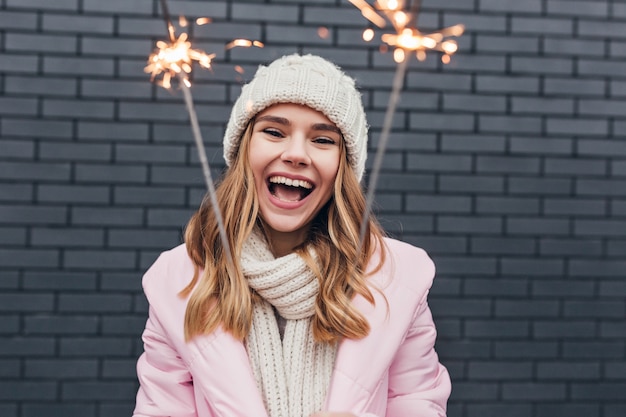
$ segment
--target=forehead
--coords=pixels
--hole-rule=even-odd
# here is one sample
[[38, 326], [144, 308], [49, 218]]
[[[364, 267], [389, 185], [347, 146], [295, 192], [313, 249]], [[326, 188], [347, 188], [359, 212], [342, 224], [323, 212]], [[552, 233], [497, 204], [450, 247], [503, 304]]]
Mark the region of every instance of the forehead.
[[335, 124], [323, 113], [305, 105], [290, 103], [278, 103], [270, 106], [261, 111], [256, 115], [255, 119], [258, 119], [268, 115], [284, 118], [290, 121], [308, 120], [312, 124], [326, 124], [335, 127], [335, 129], [339, 130]]

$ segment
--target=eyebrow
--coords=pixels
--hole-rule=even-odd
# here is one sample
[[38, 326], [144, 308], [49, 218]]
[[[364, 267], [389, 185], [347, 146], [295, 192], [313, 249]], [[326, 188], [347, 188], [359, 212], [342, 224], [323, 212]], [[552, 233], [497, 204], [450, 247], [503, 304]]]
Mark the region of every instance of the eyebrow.
[[[280, 124], [286, 126], [290, 126], [291, 122], [286, 118], [269, 115], [265, 115], [256, 119], [256, 123], [263, 121], [272, 122]], [[316, 123], [311, 126], [312, 129], [316, 131], [327, 131], [334, 132], [342, 136], [340, 129], [333, 125], [324, 123]]]

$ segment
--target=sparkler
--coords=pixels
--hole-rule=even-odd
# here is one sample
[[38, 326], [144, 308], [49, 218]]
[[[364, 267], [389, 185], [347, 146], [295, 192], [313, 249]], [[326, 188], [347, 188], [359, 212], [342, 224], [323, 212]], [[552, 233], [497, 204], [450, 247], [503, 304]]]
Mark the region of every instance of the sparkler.
[[[172, 78], [177, 78], [184, 97], [186, 108], [189, 114], [192, 131], [214, 214], [218, 223], [219, 232], [225, 253], [232, 267], [232, 256], [225, 229], [223, 218], [219, 209], [216, 193], [196, 113], [190, 88], [191, 84], [189, 77], [194, 62], [198, 63], [201, 67], [209, 69], [216, 54], [208, 54], [203, 51], [192, 48], [186, 32], [177, 37], [169, 13], [166, 0], [160, 0], [168, 33], [169, 42], [161, 41], [156, 42], [156, 50], [148, 57], [148, 64], [143, 70], [151, 75], [151, 82], [162, 73], [163, 77], [160, 85], [169, 90]], [[251, 46], [264, 47], [261, 42], [242, 39], [235, 39], [226, 46], [227, 49], [238, 46], [247, 47]], [[196, 20], [196, 24], [202, 25], [210, 22], [209, 18], [200, 18]], [[189, 23], [182, 16], [179, 21], [181, 27], [186, 27]]]
[[[348, 0], [359, 9], [364, 17], [376, 26], [384, 30], [388, 20], [397, 33], [386, 33], [381, 36], [381, 40], [387, 45], [395, 48], [393, 56], [397, 65], [392, 87], [379, 142], [367, 190], [366, 205], [363, 222], [361, 224], [359, 243], [359, 251], [363, 243], [374, 198], [374, 194], [388, 141], [393, 118], [404, 82], [404, 78], [409, 61], [406, 53], [414, 53], [419, 61], [425, 60], [427, 50], [431, 50], [443, 52], [442, 61], [445, 65], [450, 62], [450, 57], [459, 49], [456, 41], [448, 38], [452, 36], [461, 36], [464, 31], [464, 25], [458, 24], [430, 33], [424, 33], [417, 29], [416, 25], [420, 4], [419, 0], [413, 0], [409, 11], [405, 11], [404, 0], [375, 0], [375, 8], [364, 0]], [[369, 28], [363, 32], [363, 39], [370, 42], [374, 37], [375, 33], [373, 29]]]

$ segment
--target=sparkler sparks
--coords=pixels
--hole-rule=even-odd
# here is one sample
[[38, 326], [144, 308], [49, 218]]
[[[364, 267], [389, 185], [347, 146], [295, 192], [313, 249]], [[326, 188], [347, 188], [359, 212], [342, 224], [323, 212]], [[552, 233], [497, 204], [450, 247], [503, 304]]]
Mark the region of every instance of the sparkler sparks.
[[[204, 68], [211, 68], [212, 61], [216, 54], [208, 54], [203, 51], [192, 48], [186, 32], [177, 37], [169, 13], [166, 0], [161, 0], [161, 4], [169, 38], [169, 42], [161, 41], [156, 42], [156, 50], [149, 56], [148, 64], [143, 70], [151, 75], [151, 82], [162, 73], [163, 77], [160, 85], [169, 90], [172, 78], [178, 78], [183, 94], [187, 110], [189, 114], [192, 131], [213, 211], [218, 224], [220, 239], [230, 267], [234, 265], [231, 252], [222, 217], [217, 200], [216, 192], [205, 150], [200, 128], [191, 93], [189, 75], [192, 72], [194, 61]], [[227, 49], [238, 46], [247, 47], [253, 46], [264, 47], [260, 41], [251, 41], [244, 39], [236, 39], [227, 45]], [[203, 25], [211, 22], [210, 18], [200, 18], [196, 20], [196, 24]], [[181, 16], [178, 23], [182, 27], [187, 27], [189, 23], [186, 18]]]
[[[457, 41], [448, 38], [462, 36], [464, 29], [464, 25], [460, 24], [452, 26], [430, 33], [423, 33], [415, 27], [419, 10], [419, 1], [414, 1], [410, 11], [404, 11], [405, 5], [403, 0], [375, 0], [375, 8], [364, 0], [348, 0], [359, 9], [364, 17], [376, 26], [382, 29], [387, 28], [387, 20], [391, 23], [396, 33], [386, 33], [381, 36], [382, 42], [394, 48], [394, 60], [398, 63], [405, 61], [407, 52], [415, 53], [418, 60], [423, 61], [426, 57], [426, 51], [431, 50], [442, 52], [442, 60], [445, 64], [450, 62], [450, 58], [458, 49]], [[363, 39], [368, 42], [372, 40], [375, 34], [373, 28], [367, 28], [363, 33]]]

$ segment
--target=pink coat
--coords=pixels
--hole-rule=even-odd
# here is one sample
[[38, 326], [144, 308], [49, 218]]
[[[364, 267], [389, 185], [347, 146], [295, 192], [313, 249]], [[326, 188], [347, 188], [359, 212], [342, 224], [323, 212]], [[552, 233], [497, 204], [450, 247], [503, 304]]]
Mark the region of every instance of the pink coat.
[[[436, 331], [427, 302], [427, 295], [434, 276], [434, 264], [424, 251], [396, 240], [386, 239], [388, 256], [383, 269], [371, 277], [375, 307], [359, 296], [353, 301], [369, 321], [371, 328], [370, 335], [360, 340], [343, 340], [339, 346], [324, 411], [349, 411], [360, 417], [445, 417], [447, 401], [451, 390], [450, 379], [446, 369], [439, 362], [434, 347]], [[185, 343], [182, 325], [187, 302], [176, 294], [188, 284], [194, 269], [183, 245], [162, 254], [143, 277], [144, 290], [150, 304], [149, 316], [143, 336], [145, 353], [138, 359], [137, 369], [140, 385], [133, 417], [268, 417], [256, 385], [244, 345], [222, 329]], [[384, 297], [376, 289], [382, 289]]]

